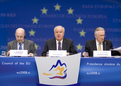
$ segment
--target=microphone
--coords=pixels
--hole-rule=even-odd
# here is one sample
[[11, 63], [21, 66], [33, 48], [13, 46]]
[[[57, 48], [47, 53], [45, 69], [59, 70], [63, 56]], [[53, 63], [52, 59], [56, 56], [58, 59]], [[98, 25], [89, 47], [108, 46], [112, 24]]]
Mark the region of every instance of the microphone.
[[106, 41], [104, 41], [105, 47], [105, 51], [106, 49]]

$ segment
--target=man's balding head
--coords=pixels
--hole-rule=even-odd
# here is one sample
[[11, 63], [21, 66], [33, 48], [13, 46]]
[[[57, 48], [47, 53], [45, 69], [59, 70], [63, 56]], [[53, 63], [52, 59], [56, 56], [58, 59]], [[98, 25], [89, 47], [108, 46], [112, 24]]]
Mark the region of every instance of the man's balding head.
[[22, 28], [18, 28], [15, 33], [15, 36], [18, 43], [22, 43], [24, 40], [25, 34], [25, 30]]

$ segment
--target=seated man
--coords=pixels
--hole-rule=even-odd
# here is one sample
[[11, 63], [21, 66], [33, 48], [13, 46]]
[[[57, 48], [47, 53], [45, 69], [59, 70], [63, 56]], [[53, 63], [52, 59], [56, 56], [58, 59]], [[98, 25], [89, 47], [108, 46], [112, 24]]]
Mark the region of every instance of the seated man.
[[88, 56], [93, 57], [93, 50], [103, 50], [101, 51], [105, 50], [108, 50], [113, 49], [113, 46], [111, 41], [103, 39], [105, 38], [105, 32], [104, 28], [100, 27], [98, 27], [95, 29], [94, 36], [95, 34], [95, 39], [87, 41], [85, 47], [85, 52], [83, 54], [84, 57], [87, 57], [85, 56], [88, 52]]
[[10, 50], [28, 50], [29, 57], [30, 56], [38, 55], [36, 53], [36, 51], [35, 47], [34, 42], [33, 42], [29, 40], [24, 39], [25, 37], [25, 30], [22, 28], [18, 28], [15, 33], [16, 40], [9, 42], [7, 46], [7, 53], [8, 57], [10, 54]]
[[46, 56], [47, 52], [50, 50], [67, 50], [67, 55], [70, 55], [78, 53], [77, 52], [74, 47], [73, 41], [69, 39], [63, 38], [64, 36], [65, 31], [64, 27], [60, 26], [56, 26], [54, 29], [54, 32], [55, 38], [48, 40], [46, 42], [43, 52], [42, 51], [41, 56]]

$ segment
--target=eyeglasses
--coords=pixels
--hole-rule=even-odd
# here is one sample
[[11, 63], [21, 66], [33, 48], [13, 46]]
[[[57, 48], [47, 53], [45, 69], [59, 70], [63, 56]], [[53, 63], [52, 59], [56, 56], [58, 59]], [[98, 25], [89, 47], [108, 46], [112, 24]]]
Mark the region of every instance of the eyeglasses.
[[106, 35], [97, 35], [100, 37], [106, 37]]

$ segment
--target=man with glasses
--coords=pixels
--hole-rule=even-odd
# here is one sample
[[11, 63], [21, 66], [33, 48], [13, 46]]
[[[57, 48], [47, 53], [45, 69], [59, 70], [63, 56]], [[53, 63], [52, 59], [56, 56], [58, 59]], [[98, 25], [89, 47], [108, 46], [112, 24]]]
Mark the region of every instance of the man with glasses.
[[[83, 54], [84, 57], [88, 56], [92, 57], [93, 55], [93, 50], [99, 50], [100, 51], [113, 49], [113, 46], [111, 41], [103, 39], [105, 38], [105, 32], [104, 28], [100, 27], [97, 27], [95, 30], [94, 34], [95, 38], [95, 39], [87, 41], [85, 47], [85, 52]], [[88, 55], [87, 56], [87, 54], [88, 54]]]
[[22, 28], [18, 28], [15, 33], [16, 40], [9, 42], [7, 46], [7, 53], [8, 57], [10, 54], [10, 50], [28, 50], [29, 57], [30, 56], [38, 55], [36, 53], [35, 45], [33, 41], [27, 40], [25, 38], [25, 30]]

